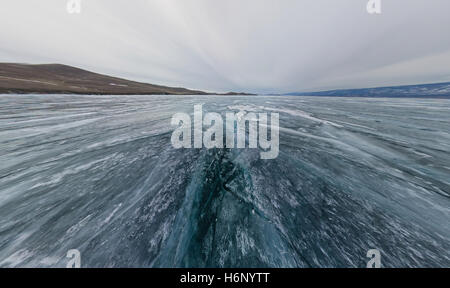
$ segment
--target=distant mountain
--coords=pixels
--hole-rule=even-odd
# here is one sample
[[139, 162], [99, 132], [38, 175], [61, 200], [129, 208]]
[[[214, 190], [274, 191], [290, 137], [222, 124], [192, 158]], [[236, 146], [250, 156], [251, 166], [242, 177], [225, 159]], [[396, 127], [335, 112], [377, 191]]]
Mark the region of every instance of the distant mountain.
[[282, 95], [301, 96], [319, 96], [342, 97], [402, 97], [425, 98], [450, 98], [450, 81], [445, 83], [428, 84], [418, 85], [397, 86], [387, 87], [357, 89], [335, 90], [316, 92], [297, 92], [284, 94]]
[[200, 91], [142, 83], [99, 74], [66, 65], [56, 64], [31, 65], [26, 64], [0, 63], [0, 94], [26, 94], [30, 93], [47, 94], [87, 94], [120, 95], [134, 94], [143, 95], [153, 94], [200, 95], [213, 94]]

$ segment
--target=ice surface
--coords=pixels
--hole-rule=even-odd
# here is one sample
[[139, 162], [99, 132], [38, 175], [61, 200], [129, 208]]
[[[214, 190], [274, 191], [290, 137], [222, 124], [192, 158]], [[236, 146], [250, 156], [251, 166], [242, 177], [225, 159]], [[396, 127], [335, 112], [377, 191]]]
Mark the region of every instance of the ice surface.
[[[80, 249], [82, 267], [366, 267], [368, 249], [380, 249], [383, 267], [450, 267], [450, 152], [450, 100], [235, 96], [83, 96], [9, 95], [0, 97], [0, 267], [64, 267], [68, 261], [65, 257], [68, 249]], [[217, 150], [173, 149], [170, 142], [172, 114], [180, 112], [193, 113], [194, 105], [203, 103], [205, 112], [235, 112], [229, 109], [280, 113], [280, 156], [274, 160], [261, 160], [257, 150]]]

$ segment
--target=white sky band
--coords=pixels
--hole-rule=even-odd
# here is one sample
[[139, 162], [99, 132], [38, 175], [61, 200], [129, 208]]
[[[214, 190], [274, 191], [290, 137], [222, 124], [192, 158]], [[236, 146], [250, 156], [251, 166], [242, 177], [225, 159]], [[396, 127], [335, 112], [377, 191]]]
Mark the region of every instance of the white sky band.
[[385, 86], [445, 82], [450, 81], [450, 40], [448, 36], [450, 0], [382, 0], [382, 14], [369, 14], [366, 9], [367, 0], [245, 0], [212, 1], [208, 0], [82, 0], [81, 14], [67, 12], [66, 1], [58, 0], [33, 1], [25, 0], [3, 0], [0, 12], [1, 62], [38, 63], [62, 63], [96, 72], [149, 83], [219, 92], [238, 91], [258, 93], [276, 93]]

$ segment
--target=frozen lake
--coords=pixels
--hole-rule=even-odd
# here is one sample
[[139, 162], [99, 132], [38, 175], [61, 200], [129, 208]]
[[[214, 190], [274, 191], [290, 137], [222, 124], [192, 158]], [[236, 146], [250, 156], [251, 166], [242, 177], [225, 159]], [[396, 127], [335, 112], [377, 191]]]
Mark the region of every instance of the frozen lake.
[[[368, 260], [366, 254], [369, 249], [380, 249], [382, 267], [450, 267], [450, 100], [247, 96], [122, 96], [4, 95], [0, 97], [0, 267], [65, 267], [69, 248], [81, 251], [81, 267], [365, 267]], [[218, 150], [174, 149], [170, 143], [172, 115], [179, 112], [192, 113], [195, 104], [203, 104], [205, 111], [224, 113], [241, 110], [280, 113], [280, 154], [275, 160], [261, 160], [257, 150], [222, 149]]]

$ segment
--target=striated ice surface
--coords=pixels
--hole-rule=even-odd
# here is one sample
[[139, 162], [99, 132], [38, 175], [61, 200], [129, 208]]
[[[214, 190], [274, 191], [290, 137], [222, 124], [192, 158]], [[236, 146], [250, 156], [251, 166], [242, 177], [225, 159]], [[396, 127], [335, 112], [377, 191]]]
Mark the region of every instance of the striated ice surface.
[[[243, 96], [84, 96], [0, 95], [0, 267], [65, 267], [67, 250], [79, 249], [82, 267], [366, 267], [368, 249], [380, 249], [382, 267], [450, 267], [450, 100]], [[224, 113], [231, 111], [275, 112], [280, 114], [280, 156], [274, 160], [261, 160], [258, 150], [217, 150], [173, 149], [170, 142], [172, 114], [180, 112], [193, 113], [194, 104], [203, 104], [205, 111]]]

